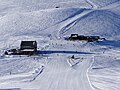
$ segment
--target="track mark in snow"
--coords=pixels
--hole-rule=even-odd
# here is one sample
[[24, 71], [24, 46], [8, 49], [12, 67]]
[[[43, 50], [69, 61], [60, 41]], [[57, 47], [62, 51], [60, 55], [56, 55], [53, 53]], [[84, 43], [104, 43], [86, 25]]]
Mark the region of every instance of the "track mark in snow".
[[85, 0], [87, 3], [91, 5], [93, 9], [97, 9], [98, 7], [96, 4], [89, 0]]
[[86, 15], [96, 10], [86, 10], [81, 13], [77, 15], [72, 18], [69, 19], [64, 22], [62, 23], [64, 23], [62, 27], [62, 28], [58, 33], [59, 38], [62, 38], [62, 35], [66, 32], [72, 27], [81, 19]]
[[36, 71], [35, 70], [35, 75], [36, 73], [38, 74], [34, 76], [33, 79], [29, 80], [29, 82], [31, 82], [35, 80], [43, 71], [44, 70], [44, 66], [43, 66], [40, 68]]
[[69, 59], [67, 61], [70, 66], [72, 67], [76, 65], [81, 62], [83, 62], [81, 60]]
[[87, 70], [86, 74], [89, 84], [92, 89], [93, 90], [95, 90], [90, 80], [88, 75], [89, 71], [91, 68], [94, 62], [94, 57], [93, 55], [93, 59], [91, 64]]

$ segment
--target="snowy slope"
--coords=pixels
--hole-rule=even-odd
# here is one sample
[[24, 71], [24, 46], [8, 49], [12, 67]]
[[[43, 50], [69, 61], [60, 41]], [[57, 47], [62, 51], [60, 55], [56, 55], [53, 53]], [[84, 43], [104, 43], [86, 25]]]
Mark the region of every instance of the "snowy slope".
[[2, 16], [3, 15], [7, 13], [23, 12], [30, 12], [39, 10], [48, 9], [57, 8], [55, 7], [64, 8], [78, 8], [80, 7], [85, 8], [83, 7], [91, 8], [91, 5], [90, 5], [83, 0], [73, 0], [75, 1], [71, 0], [67, 1], [69, 0], [48, 0], [46, 3], [46, 0], [33, 0], [35, 1], [31, 0], [3, 0], [5, 1], [1, 0], [0, 0], [1, 4], [0, 2], [1, 8], [0, 6], [1, 12]]
[[[119, 0], [68, 0], [9, 0], [0, 0], [0, 47], [0, 56], [1, 54], [0, 61], [0, 89], [21, 90], [32, 90], [30, 89], [37, 90], [119, 90], [120, 80], [120, 61], [119, 63], [120, 57], [120, 9]], [[39, 55], [33, 56], [6, 56], [3, 54], [5, 50], [13, 48], [19, 48], [21, 40], [36, 40], [38, 43], [38, 47]], [[70, 36], [71, 33], [77, 33], [83, 35], [98, 35], [107, 39], [107, 40], [103, 41], [90, 43], [77, 41], [71, 42], [73, 41], [67, 41], [62, 37]], [[75, 55], [75, 59], [71, 59], [71, 55]]]
[[109, 37], [113, 36], [111, 37], [118, 35], [120, 35], [120, 28], [119, 30], [120, 26], [119, 27], [120, 23], [120, 20], [119, 15], [116, 14], [110, 11], [106, 10], [102, 10], [98, 11], [94, 11], [88, 14], [81, 18], [78, 18], [75, 23], [76, 23], [73, 27], [67, 30], [67, 29], [62, 31], [64, 35], [71, 33], [78, 33], [84, 35], [99, 35], [105, 37]]
[[34, 32], [43, 30], [53, 25], [58, 23], [67, 18], [70, 16], [74, 15], [74, 14], [80, 10], [79, 8], [71, 8], [69, 9], [52, 9], [44, 10], [36, 11], [25, 13], [15, 13], [3, 16], [2, 18], [1, 16], [0, 27], [2, 29], [0, 33], [1, 35], [4, 34], [10, 34], [10, 36], [12, 32], [12, 35], [23, 35], [27, 33], [34, 33]]
[[120, 1], [120, 0], [90, 0], [98, 6], [101, 7], [115, 3], [119, 1]]
[[119, 75], [120, 77], [120, 69], [119, 71], [120, 65], [120, 59], [118, 58], [119, 54], [116, 58], [115, 54], [114, 56], [110, 56], [109, 54], [105, 56], [96, 56], [94, 60], [94, 62], [92, 66], [92, 68], [90, 72], [90, 79], [94, 82], [92, 82], [94, 86], [94, 88], [96, 88], [98, 90], [100, 89], [105, 90], [103, 89], [108, 90], [119, 90], [119, 85], [118, 85], [120, 82]]

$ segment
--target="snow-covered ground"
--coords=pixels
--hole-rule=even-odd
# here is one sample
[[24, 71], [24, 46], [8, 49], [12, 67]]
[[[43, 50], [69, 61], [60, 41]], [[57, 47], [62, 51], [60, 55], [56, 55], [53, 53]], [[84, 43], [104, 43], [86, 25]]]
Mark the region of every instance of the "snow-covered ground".
[[[0, 0], [0, 61], [0, 90], [61, 90], [120, 90], [120, 56], [120, 0], [59, 0]], [[19, 48], [20, 42], [23, 40], [36, 40], [38, 44], [39, 55], [31, 56], [12, 56], [14, 55], [8, 56], [3, 54], [5, 50], [13, 48]], [[105, 41], [93, 42], [88, 43], [84, 41], [67, 41], [63, 38], [72, 34], [73, 33], [77, 33], [81, 35], [98, 35], [107, 39]], [[73, 54], [75, 57], [73, 60], [71, 57]]]

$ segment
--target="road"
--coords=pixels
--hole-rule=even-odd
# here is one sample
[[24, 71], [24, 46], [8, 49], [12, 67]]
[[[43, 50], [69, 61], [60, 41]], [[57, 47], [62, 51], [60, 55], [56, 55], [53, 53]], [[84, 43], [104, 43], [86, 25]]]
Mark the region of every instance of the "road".
[[[33, 88], [34, 85], [35, 88], [33, 89], [46, 90], [93, 90], [93, 88], [92, 88], [87, 75], [87, 72], [90, 66], [93, 59], [92, 58], [88, 60], [89, 59], [84, 59], [83, 61], [72, 67], [69, 65], [66, 59], [67, 58], [61, 57], [58, 57], [54, 58], [49, 62], [48, 63], [45, 67], [45, 68], [42, 74], [38, 76], [36, 80], [32, 81], [31, 83], [27, 85], [29, 89], [30, 88]], [[31, 86], [33, 87], [30, 87]]]

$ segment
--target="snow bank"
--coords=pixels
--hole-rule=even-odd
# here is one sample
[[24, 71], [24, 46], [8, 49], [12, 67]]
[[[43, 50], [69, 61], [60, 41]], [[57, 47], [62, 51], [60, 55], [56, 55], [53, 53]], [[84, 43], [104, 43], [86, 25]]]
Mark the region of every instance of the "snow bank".
[[111, 68], [119, 68], [120, 66], [120, 60], [117, 60], [117, 58], [108, 56], [97, 56], [97, 58], [96, 56], [93, 64], [92, 67], [94, 69], [98, 69]]
[[21, 56], [23, 57], [18, 56], [20, 57], [9, 57], [4, 59], [4, 58], [0, 60], [0, 76], [11, 75], [19, 74], [23, 73], [27, 73], [31, 71], [33, 71], [37, 68], [41, 66], [43, 65], [41, 65], [37, 62], [39, 61], [34, 58], [28, 57]]
[[106, 56], [96, 56], [94, 60], [94, 62], [92, 66], [90, 71], [89, 72], [89, 76], [92, 83], [92, 84], [96, 90], [119, 90], [119, 85], [120, 81], [119, 77], [120, 73], [119, 67], [120, 69], [120, 59], [114, 56], [108, 55], [109, 56], [104, 55]]

